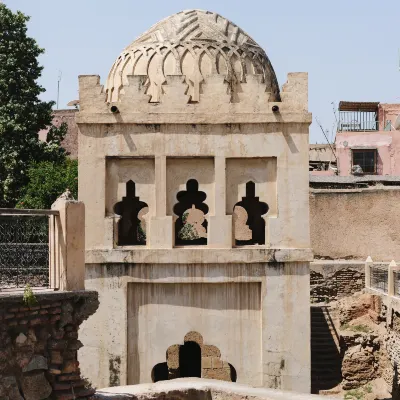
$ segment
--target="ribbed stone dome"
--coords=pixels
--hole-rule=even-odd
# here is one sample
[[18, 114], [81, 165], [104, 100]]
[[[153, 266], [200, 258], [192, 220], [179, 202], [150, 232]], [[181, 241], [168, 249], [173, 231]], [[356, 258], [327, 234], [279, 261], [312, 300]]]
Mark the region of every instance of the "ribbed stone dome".
[[128, 84], [127, 75], [143, 75], [148, 77], [146, 93], [150, 96], [150, 102], [157, 103], [162, 101], [163, 87], [169, 75], [184, 75], [188, 89], [187, 93], [190, 97], [190, 102], [200, 102], [201, 84], [207, 82], [207, 78], [211, 75], [223, 75], [228, 85], [228, 89], [234, 98], [234, 93], [240, 84], [246, 82], [246, 75], [257, 75], [261, 76], [260, 82], [265, 86], [265, 91], [271, 93], [269, 101], [280, 101], [279, 88], [274, 70], [264, 50], [247, 34], [241, 29], [230, 21], [213, 12], [198, 10], [188, 10], [173, 15], [159, 22], [139, 37], [121, 53], [112, 67], [105, 86], [108, 102], [116, 102], [124, 92], [124, 86]]

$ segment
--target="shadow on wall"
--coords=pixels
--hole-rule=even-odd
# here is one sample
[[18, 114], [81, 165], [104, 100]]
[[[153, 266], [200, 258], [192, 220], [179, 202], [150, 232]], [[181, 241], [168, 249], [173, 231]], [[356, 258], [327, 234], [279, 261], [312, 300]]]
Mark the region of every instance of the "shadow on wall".
[[126, 194], [121, 201], [115, 204], [114, 209], [115, 213], [121, 216], [121, 218], [118, 222], [118, 246], [131, 245], [146, 245], [146, 221], [145, 217], [149, 210], [148, 205], [136, 196], [136, 186], [134, 181], [130, 180], [126, 184]]
[[236, 246], [257, 244], [261, 245], [265, 245], [265, 221], [262, 216], [268, 212], [269, 208], [267, 204], [259, 200], [259, 197], [255, 196], [255, 184], [252, 180], [246, 183], [246, 195], [240, 202], [236, 203], [233, 211], [235, 230], [235, 242]]
[[318, 394], [320, 390], [324, 390], [331, 389], [338, 385], [342, 380], [341, 367], [342, 358], [333, 337], [331, 329], [327, 319], [328, 310], [324, 307], [311, 306], [311, 393]]

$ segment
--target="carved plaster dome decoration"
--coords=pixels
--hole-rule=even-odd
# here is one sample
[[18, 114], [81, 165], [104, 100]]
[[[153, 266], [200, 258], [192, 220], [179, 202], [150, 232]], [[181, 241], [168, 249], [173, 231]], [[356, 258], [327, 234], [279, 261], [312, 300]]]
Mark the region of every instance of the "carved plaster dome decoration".
[[221, 77], [221, 85], [226, 84], [227, 98], [231, 102], [237, 102], [241, 84], [245, 84], [251, 78], [252, 82], [265, 86], [269, 101], [280, 101], [279, 87], [274, 70], [264, 50], [246, 33], [230, 21], [213, 12], [198, 10], [190, 10], [180, 12], [161, 21], [140, 36], [122, 52], [113, 65], [109, 74], [105, 87], [108, 102], [117, 102], [124, 93], [124, 87], [129, 85], [127, 77], [131, 75], [144, 76], [146, 91], [151, 103], [161, 103], [169, 76], [174, 75], [182, 76], [182, 80], [187, 86], [186, 94], [190, 103], [198, 103], [201, 99], [202, 85], [211, 82], [215, 84]]

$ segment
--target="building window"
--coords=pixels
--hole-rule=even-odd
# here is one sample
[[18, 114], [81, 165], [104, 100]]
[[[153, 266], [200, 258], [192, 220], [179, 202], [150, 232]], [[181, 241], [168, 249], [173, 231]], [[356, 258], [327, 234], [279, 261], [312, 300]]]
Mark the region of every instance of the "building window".
[[376, 174], [377, 158], [377, 149], [371, 149], [369, 150], [352, 150], [352, 154], [353, 160], [352, 164], [353, 166], [357, 165], [361, 167], [362, 171], [365, 173], [369, 173]]

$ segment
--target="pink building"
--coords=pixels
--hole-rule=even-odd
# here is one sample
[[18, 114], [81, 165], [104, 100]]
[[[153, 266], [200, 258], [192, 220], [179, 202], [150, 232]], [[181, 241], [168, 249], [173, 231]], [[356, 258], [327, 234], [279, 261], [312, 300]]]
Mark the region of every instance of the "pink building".
[[[78, 129], [77, 125], [75, 121], [75, 115], [78, 109], [63, 109], [61, 110], [53, 110], [53, 118], [52, 123], [56, 126], [60, 126], [64, 121], [67, 125], [68, 130], [65, 137], [62, 143], [62, 147], [68, 152], [69, 158], [74, 159], [78, 159]], [[49, 129], [44, 129], [39, 132], [39, 140], [45, 141]]]
[[383, 104], [376, 102], [346, 102], [342, 101], [339, 105], [339, 123], [335, 142], [338, 165], [338, 175], [343, 176], [360, 174], [369, 175], [393, 175], [400, 176], [400, 104]]

